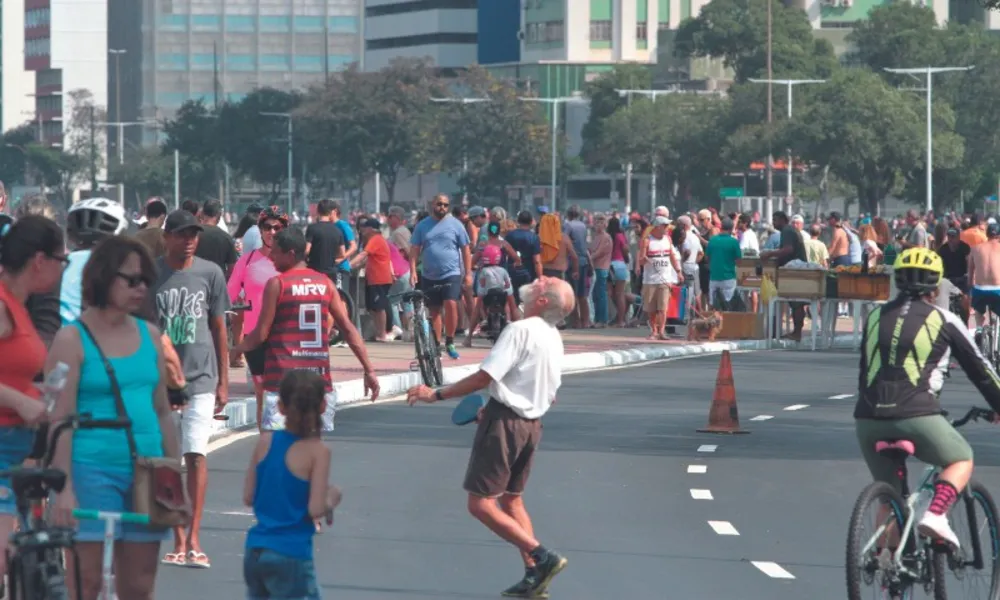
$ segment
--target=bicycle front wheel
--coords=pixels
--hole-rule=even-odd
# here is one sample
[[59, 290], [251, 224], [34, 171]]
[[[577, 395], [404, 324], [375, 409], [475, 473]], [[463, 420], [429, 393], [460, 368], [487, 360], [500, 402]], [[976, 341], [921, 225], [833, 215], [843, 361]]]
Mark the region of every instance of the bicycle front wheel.
[[[953, 576], [947, 579], [947, 587], [962, 590], [956, 597], [968, 600], [984, 599], [994, 600], [1000, 596], [1000, 530], [997, 507], [988, 490], [980, 482], [972, 481], [949, 512], [949, 520], [959, 540], [960, 548], [947, 556], [947, 568]], [[943, 565], [936, 577], [943, 582], [946, 574]]]
[[440, 360], [437, 354], [437, 349], [434, 343], [434, 334], [427, 319], [417, 319], [414, 325], [414, 338], [417, 362], [424, 384], [433, 387], [441, 385], [439, 371], [435, 369], [435, 360], [439, 370]]
[[861, 600], [865, 598], [881, 598], [885, 600], [909, 600], [912, 596], [912, 582], [899, 581], [888, 552], [898, 547], [899, 535], [905, 521], [905, 502], [899, 493], [886, 482], [874, 482], [863, 490], [857, 500], [851, 515], [846, 548], [846, 580], [849, 600]]

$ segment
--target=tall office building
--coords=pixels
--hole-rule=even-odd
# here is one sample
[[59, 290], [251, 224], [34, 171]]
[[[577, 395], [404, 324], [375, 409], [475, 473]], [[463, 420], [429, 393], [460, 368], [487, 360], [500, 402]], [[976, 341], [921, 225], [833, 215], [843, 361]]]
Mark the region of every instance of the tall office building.
[[[393, 59], [405, 57], [418, 58], [430, 58], [434, 65], [443, 69], [458, 69], [466, 67], [477, 62], [477, 0], [449, 0], [441, 1], [411, 0], [365, 0], [365, 70], [376, 71], [388, 65]], [[480, 2], [498, 2], [502, 0], [480, 0]]]
[[[116, 81], [113, 62], [108, 86], [110, 118], [130, 122], [160, 120], [171, 116], [187, 100], [202, 100], [211, 105], [217, 102], [238, 101], [255, 88], [302, 89], [361, 59], [360, 0], [109, 0], [109, 48], [124, 51], [121, 55], [121, 82]], [[152, 127], [130, 126], [127, 139], [149, 144], [158, 138]], [[120, 114], [115, 100], [121, 94]]]
[[50, 144], [63, 144], [64, 122], [69, 119], [72, 111], [71, 91], [84, 89], [91, 92], [95, 105], [107, 106], [108, 24], [108, 0], [24, 0], [24, 67], [35, 73], [34, 98], [35, 120], [41, 124], [41, 141]]
[[0, 131], [5, 131], [17, 127], [34, 118], [34, 73], [26, 69], [24, 60], [25, 46], [24, 32], [25, 20], [25, 0], [0, 0], [0, 57]]

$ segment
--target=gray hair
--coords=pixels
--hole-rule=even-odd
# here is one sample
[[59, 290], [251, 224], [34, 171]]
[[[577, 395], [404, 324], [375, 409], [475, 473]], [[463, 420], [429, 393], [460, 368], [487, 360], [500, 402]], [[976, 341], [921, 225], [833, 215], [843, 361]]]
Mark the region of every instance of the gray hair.
[[405, 211], [402, 207], [395, 205], [389, 207], [387, 211], [387, 216], [393, 216], [397, 217], [402, 220], [405, 220]]
[[20, 219], [30, 215], [35, 215], [44, 217], [51, 220], [55, 220], [56, 213], [55, 209], [45, 196], [40, 194], [35, 194], [24, 198], [20, 201], [14, 212], [15, 219]]
[[685, 227], [691, 227], [692, 223], [691, 218], [687, 215], [682, 215], [677, 218], [677, 222], [681, 225]]
[[494, 206], [490, 211], [490, 216], [491, 218], [501, 222], [505, 220], [507, 215], [505, 208], [498, 206]]
[[796, 214], [791, 218], [791, 222], [800, 222], [804, 224], [804, 217], [800, 214]]
[[[551, 287], [546, 287], [544, 292], [540, 294], [548, 300], [545, 307], [538, 316], [551, 325], [558, 325], [573, 310], [574, 306], [567, 307], [563, 305], [563, 299], [560, 291]], [[529, 305], [538, 300], [532, 287], [533, 284], [528, 283], [519, 288], [519, 294], [522, 299], [524, 305]]]

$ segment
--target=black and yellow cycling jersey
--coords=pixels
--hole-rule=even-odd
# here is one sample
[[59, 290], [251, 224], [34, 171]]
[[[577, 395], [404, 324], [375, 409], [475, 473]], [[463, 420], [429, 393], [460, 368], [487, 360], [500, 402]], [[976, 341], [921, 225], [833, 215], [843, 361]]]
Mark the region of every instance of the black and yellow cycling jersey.
[[897, 419], [936, 414], [942, 412], [938, 397], [943, 384], [944, 374], [953, 355], [966, 374], [994, 410], [1000, 410], [1000, 378], [978, 349], [966, 325], [954, 314], [924, 301], [901, 295], [895, 299], [874, 310], [865, 321], [862, 338], [859, 381], [859, 397], [854, 414], [855, 418]]

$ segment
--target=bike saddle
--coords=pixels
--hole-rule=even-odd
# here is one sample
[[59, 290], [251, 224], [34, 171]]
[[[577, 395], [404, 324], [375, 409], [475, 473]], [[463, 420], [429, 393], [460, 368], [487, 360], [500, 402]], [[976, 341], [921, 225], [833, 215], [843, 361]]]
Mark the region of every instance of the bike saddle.
[[424, 297], [424, 293], [419, 290], [412, 290], [402, 294], [402, 298], [403, 302], [411, 302], [415, 299]]
[[880, 440], [875, 443], [875, 450], [879, 453], [902, 453], [907, 456], [915, 455], [915, 444], [909, 440]]
[[11, 484], [15, 494], [19, 496], [23, 494], [31, 496], [40, 494], [43, 499], [49, 490], [57, 492], [61, 492], [65, 486], [67, 477], [63, 471], [50, 468], [41, 469], [37, 468], [22, 468], [11, 472]]
[[506, 302], [507, 295], [504, 290], [493, 289], [489, 290], [484, 298], [484, 304], [489, 305], [504, 305]]

